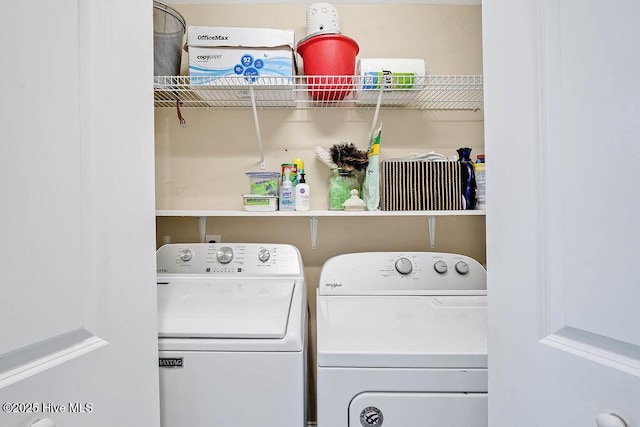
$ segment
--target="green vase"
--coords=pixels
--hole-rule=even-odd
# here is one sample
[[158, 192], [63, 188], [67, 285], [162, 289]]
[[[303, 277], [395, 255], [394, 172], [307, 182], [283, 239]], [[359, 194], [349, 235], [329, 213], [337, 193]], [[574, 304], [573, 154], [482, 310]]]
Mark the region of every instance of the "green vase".
[[352, 189], [356, 189], [360, 191], [358, 179], [353, 173], [354, 172], [340, 169], [334, 169], [332, 175], [329, 180], [329, 210], [343, 210], [343, 203], [352, 196], [350, 193]]

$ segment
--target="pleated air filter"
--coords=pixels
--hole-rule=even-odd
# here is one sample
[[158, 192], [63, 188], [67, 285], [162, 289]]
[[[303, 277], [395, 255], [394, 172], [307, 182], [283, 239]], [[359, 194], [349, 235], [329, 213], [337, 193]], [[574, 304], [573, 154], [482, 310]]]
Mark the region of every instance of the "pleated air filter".
[[381, 196], [380, 209], [387, 211], [428, 210], [462, 210], [462, 194], [460, 165], [458, 161], [390, 160], [381, 161]]

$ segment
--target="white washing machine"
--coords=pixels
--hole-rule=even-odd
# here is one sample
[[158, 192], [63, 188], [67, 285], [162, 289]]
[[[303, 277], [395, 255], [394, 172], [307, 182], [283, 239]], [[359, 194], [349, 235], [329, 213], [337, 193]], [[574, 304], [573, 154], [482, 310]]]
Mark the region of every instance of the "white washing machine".
[[323, 265], [317, 296], [317, 405], [318, 427], [401, 427], [414, 426], [463, 427], [487, 427], [487, 346], [486, 271], [477, 261], [462, 255], [421, 252], [391, 253], [360, 253], [341, 255], [330, 259]]
[[294, 246], [280, 244], [171, 244], [161, 247], [157, 253], [159, 352], [161, 427], [302, 427], [306, 425], [306, 348], [307, 308], [306, 287], [300, 253]]

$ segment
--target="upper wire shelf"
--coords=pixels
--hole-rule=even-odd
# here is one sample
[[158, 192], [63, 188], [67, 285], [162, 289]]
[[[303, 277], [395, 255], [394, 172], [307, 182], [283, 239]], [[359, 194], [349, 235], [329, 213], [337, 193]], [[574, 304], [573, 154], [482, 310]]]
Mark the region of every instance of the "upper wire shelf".
[[253, 81], [241, 76], [236, 77], [178, 76], [154, 76], [154, 103], [157, 108], [175, 107], [178, 100], [183, 108], [243, 108], [252, 107], [252, 97], [257, 108], [298, 108], [305, 109], [328, 108], [378, 108], [432, 110], [480, 110], [483, 105], [483, 77], [479, 75], [428, 75], [397, 78], [396, 76], [383, 77], [379, 80], [372, 81], [360, 76], [304, 76], [282, 77], [260, 77]]

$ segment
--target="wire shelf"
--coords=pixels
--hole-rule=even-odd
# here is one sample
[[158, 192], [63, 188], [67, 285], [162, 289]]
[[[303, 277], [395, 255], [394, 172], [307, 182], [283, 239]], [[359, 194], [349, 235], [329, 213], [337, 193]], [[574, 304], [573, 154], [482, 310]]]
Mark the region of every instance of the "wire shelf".
[[373, 81], [357, 76], [305, 76], [283, 77], [260, 77], [254, 82], [245, 77], [171, 76], [154, 76], [154, 102], [156, 108], [175, 108], [178, 100], [182, 108], [243, 108], [252, 107], [252, 97], [257, 108], [295, 108], [305, 109], [328, 108], [376, 108], [434, 110], [480, 110], [483, 105], [483, 77], [479, 75], [428, 75], [399, 78], [395, 76]]

